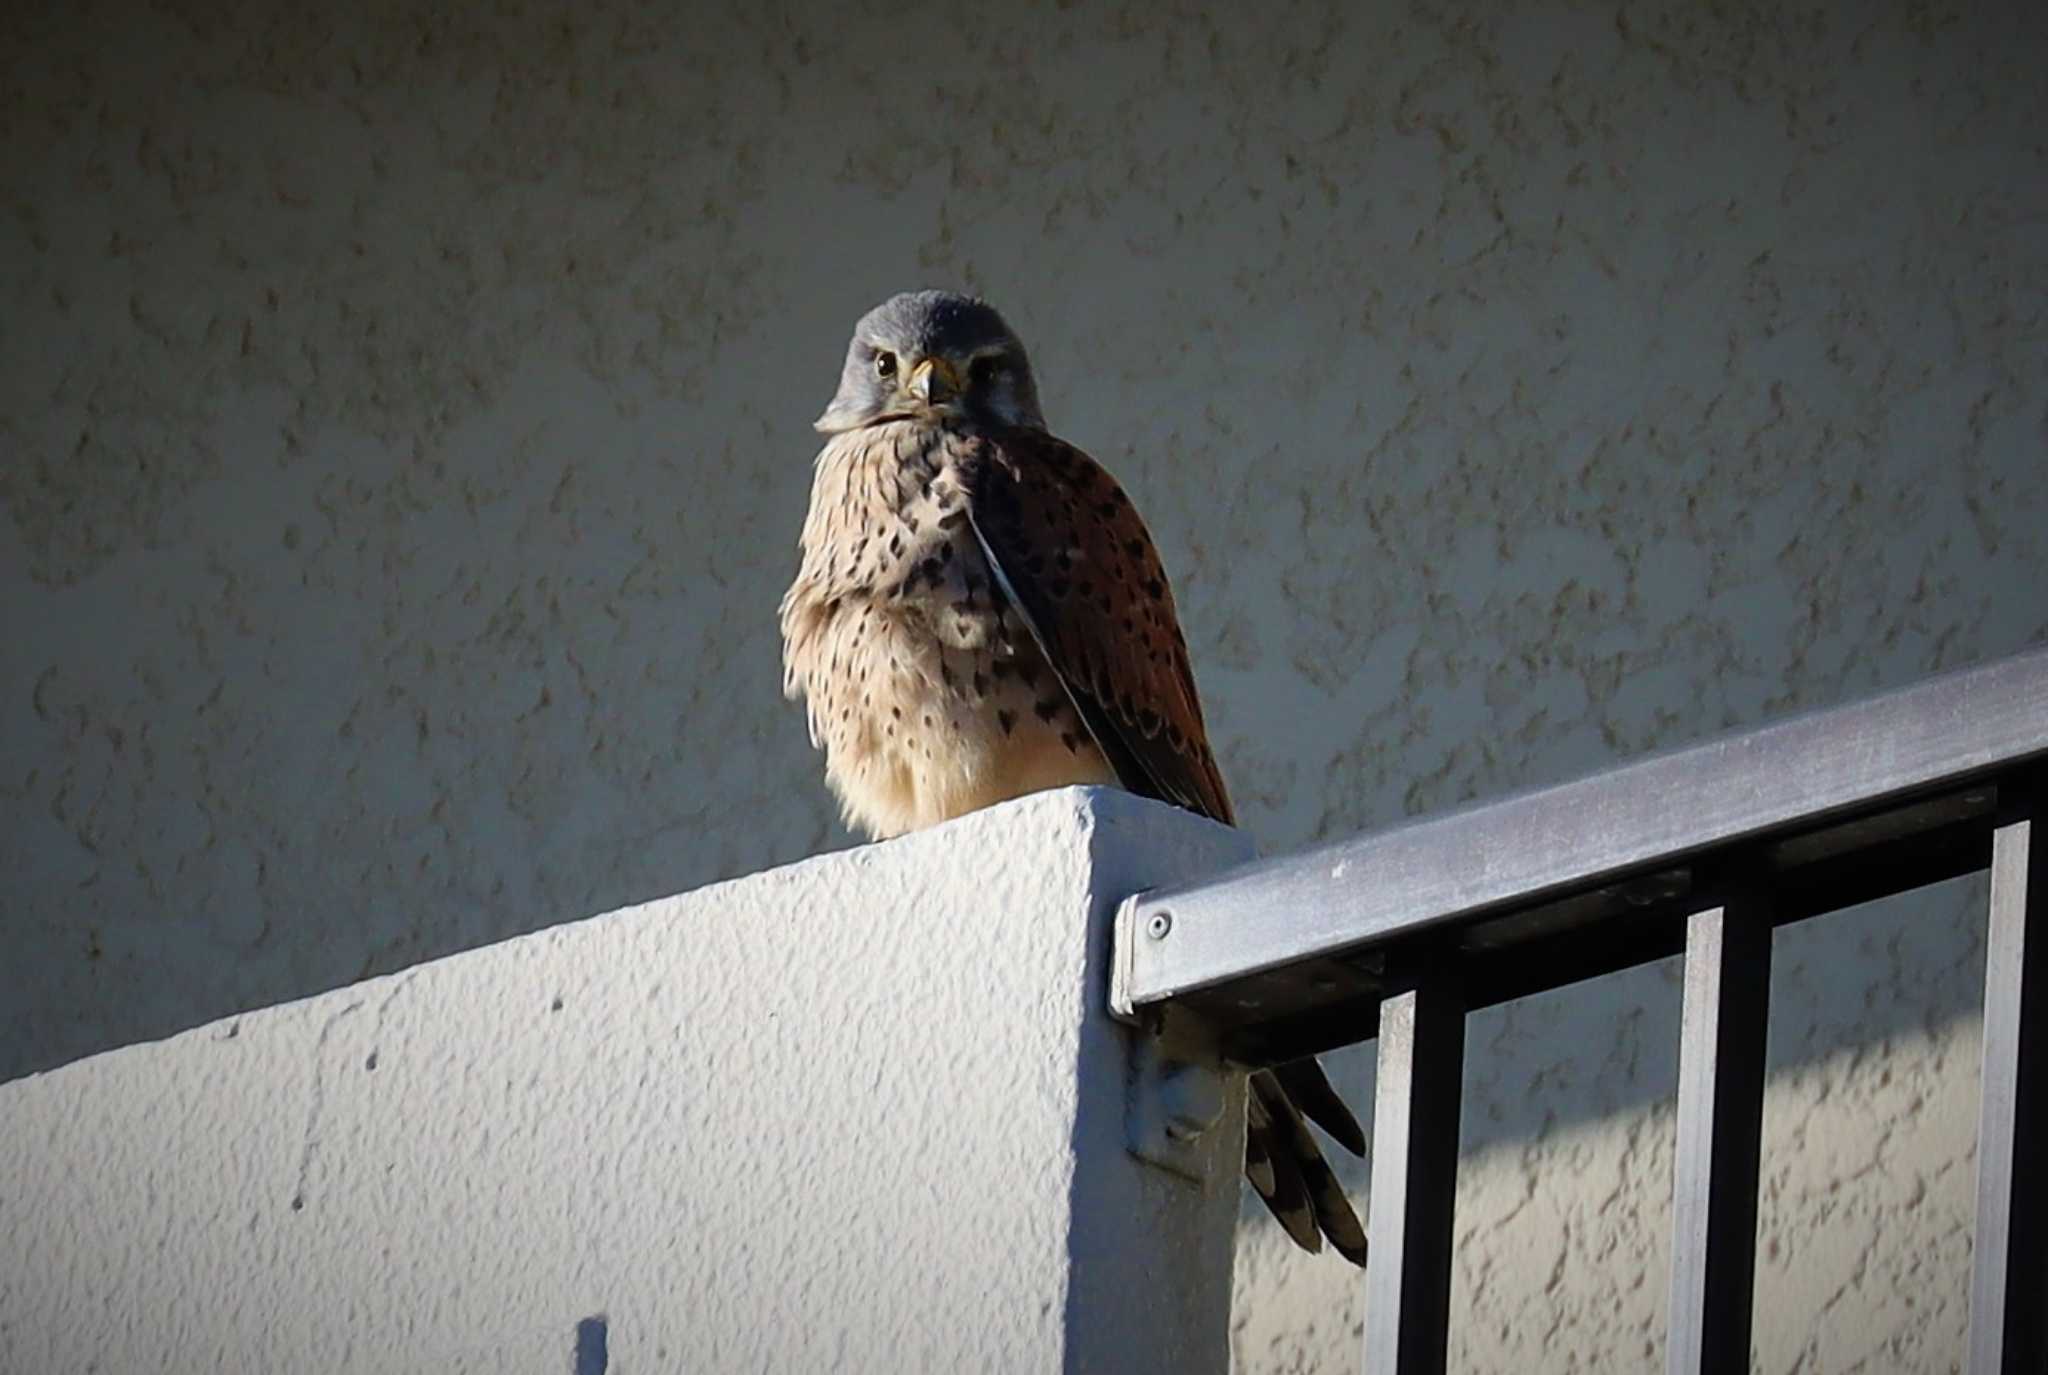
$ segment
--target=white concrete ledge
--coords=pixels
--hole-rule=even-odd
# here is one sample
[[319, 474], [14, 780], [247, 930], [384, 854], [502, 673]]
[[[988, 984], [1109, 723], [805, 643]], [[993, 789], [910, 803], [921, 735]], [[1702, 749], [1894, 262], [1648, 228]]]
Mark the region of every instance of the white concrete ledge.
[[886, 845], [855, 850], [529, 936], [0, 1086], [0, 1368], [9, 1371], [654, 1371], [1225, 1370], [1237, 1171], [1198, 1184], [1142, 1164], [1124, 1152], [1122, 1034], [1103, 1012], [1109, 917], [1116, 899], [1140, 886], [1197, 876], [1250, 855], [1239, 834], [1114, 791], [1067, 789]]

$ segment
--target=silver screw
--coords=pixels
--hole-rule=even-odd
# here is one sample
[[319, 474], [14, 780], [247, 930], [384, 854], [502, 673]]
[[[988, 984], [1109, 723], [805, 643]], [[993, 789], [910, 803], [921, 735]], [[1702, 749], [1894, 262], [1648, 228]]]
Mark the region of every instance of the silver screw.
[[1172, 929], [1173, 920], [1169, 911], [1158, 911], [1149, 916], [1146, 923], [1146, 932], [1149, 938], [1156, 940], [1164, 939]]

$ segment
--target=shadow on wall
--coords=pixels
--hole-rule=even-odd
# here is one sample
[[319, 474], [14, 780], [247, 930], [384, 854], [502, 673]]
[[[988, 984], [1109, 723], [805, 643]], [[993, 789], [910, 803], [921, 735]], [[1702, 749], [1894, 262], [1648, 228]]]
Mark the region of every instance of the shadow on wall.
[[573, 1375], [604, 1375], [608, 1368], [608, 1333], [607, 1318], [601, 1314], [580, 1320], [575, 1329]]

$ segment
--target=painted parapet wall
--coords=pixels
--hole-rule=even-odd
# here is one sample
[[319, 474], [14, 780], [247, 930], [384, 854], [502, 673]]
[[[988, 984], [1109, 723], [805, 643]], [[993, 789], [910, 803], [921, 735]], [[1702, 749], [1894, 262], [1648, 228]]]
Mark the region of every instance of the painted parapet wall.
[[1203, 873], [1248, 853], [1238, 833], [1121, 793], [1068, 789], [883, 846], [836, 855], [546, 931], [0, 1087], [0, 1371], [332, 1371], [865, 1370], [1224, 1371], [1239, 1171], [1223, 1167], [1204, 1185], [1141, 1163], [1124, 1150], [1124, 1042], [1103, 1006], [1110, 907], [1137, 886]]

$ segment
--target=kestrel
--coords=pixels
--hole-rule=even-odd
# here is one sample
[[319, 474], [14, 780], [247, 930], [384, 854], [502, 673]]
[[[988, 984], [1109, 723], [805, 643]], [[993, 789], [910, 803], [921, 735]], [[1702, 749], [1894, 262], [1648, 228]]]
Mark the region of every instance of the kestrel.
[[[848, 348], [836, 395], [815, 425], [823, 434], [795, 580], [780, 604], [787, 696], [805, 698], [811, 736], [849, 824], [882, 839], [1035, 791], [1074, 784], [1114, 784], [1233, 825], [1233, 810], [1208, 742], [1187, 649], [1163, 567], [1146, 527], [1117, 481], [1088, 455], [1048, 433], [1025, 348], [990, 305], [954, 293], [926, 291], [896, 295], [859, 320]], [[1324, 1237], [1356, 1264], [1365, 1262], [1366, 1235], [1303, 1119], [1304, 1111], [1355, 1155], [1364, 1153], [1364, 1134], [1312, 1058], [1250, 1076], [1245, 1174], [1296, 1243], [1316, 1252]]]

